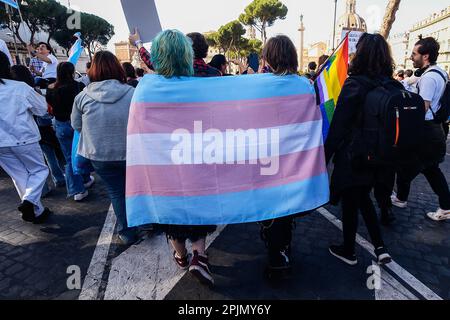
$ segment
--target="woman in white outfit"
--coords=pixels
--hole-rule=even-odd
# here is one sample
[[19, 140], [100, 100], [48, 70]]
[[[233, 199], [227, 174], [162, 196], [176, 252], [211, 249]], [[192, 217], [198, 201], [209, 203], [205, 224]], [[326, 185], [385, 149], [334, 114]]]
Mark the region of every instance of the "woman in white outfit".
[[0, 166], [12, 179], [22, 202], [18, 209], [22, 214], [23, 220], [37, 224], [45, 222], [50, 214], [49, 208], [44, 208], [41, 202], [42, 190], [49, 173], [39, 143], [41, 139], [38, 128], [32, 116], [44, 116], [48, 110], [45, 98], [37, 93], [25, 83], [11, 80], [9, 59], [4, 53], [0, 51]]

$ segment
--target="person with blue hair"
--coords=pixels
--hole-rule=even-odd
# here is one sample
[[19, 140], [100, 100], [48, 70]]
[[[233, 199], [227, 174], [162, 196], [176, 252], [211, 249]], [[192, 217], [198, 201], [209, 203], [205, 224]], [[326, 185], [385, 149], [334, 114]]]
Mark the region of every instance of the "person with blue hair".
[[[180, 268], [184, 270], [188, 270], [202, 283], [211, 286], [215, 283], [211, 273], [206, 252], [206, 239], [207, 235], [215, 231], [217, 226], [207, 225], [198, 226], [184, 225], [160, 225], [161, 229], [164, 231], [174, 250], [173, 256], [175, 261]], [[178, 77], [191, 77], [196, 75], [194, 64], [194, 51], [191, 40], [178, 30], [166, 30], [157, 35], [152, 44], [151, 56], [152, 66], [156, 74], [169, 78]], [[192, 244], [193, 255], [189, 254], [186, 248], [186, 240], [190, 240]]]

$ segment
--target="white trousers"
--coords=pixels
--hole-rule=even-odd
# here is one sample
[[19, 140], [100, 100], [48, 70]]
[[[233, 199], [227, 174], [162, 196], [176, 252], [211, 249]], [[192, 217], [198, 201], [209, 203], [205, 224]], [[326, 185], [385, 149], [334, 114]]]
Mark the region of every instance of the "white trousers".
[[22, 201], [26, 200], [35, 205], [35, 213], [36, 217], [41, 215], [44, 210], [41, 200], [41, 198], [43, 187], [46, 182], [49, 172], [48, 168], [45, 163], [43, 154], [39, 144], [37, 143], [27, 145], [14, 147], [4, 147], [0, 148], [0, 165], [3, 169], [12, 179], [19, 195]]

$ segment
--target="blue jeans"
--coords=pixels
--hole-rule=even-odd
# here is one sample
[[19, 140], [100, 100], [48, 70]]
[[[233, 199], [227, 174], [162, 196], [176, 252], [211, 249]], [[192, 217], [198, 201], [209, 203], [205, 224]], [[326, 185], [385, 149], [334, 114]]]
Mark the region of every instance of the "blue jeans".
[[118, 231], [120, 233], [132, 232], [136, 228], [128, 228], [126, 213], [125, 197], [126, 173], [126, 162], [124, 161], [105, 162], [101, 161], [91, 161], [96, 173], [98, 174], [105, 184], [109, 196], [117, 219]]
[[70, 122], [65, 122], [55, 121], [55, 127], [56, 135], [58, 139], [63, 153], [66, 161], [65, 171], [66, 177], [65, 176], [68, 196], [69, 198], [77, 194], [85, 192], [84, 182], [89, 180], [89, 174], [86, 178], [79, 175], [75, 175], [73, 172], [72, 163], [72, 143], [74, 132], [73, 128], [71, 126]]
[[43, 152], [46, 161], [51, 173], [52, 180], [55, 185], [59, 185], [65, 183], [65, 178], [59, 162], [56, 155], [54, 148], [52, 146], [45, 144], [41, 144], [41, 148]]

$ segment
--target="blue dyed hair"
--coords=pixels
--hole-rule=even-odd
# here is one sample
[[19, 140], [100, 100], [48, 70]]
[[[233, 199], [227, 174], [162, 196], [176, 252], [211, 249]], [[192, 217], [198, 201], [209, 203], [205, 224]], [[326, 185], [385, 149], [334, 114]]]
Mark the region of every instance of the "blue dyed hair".
[[178, 30], [165, 30], [157, 35], [152, 44], [151, 56], [151, 60], [156, 73], [164, 76], [168, 78], [186, 76], [193, 76], [194, 74], [193, 64], [194, 56], [191, 40]]

